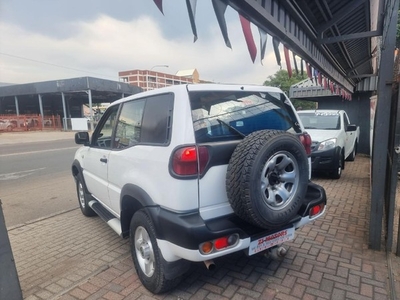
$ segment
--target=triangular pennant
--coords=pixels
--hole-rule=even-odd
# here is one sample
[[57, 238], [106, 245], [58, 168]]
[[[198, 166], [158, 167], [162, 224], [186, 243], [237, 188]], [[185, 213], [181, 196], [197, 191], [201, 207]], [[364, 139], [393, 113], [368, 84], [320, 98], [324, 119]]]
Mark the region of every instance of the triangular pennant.
[[279, 46], [280, 42], [276, 37], [273, 37], [273, 45], [274, 51], [276, 58], [277, 63], [281, 68], [281, 58], [279, 50]]
[[245, 38], [246, 43], [252, 60], [253, 62], [254, 63], [257, 52], [257, 50], [253, 37], [251, 30], [251, 26], [250, 21], [245, 18], [241, 15], [239, 13], [239, 16], [242, 28]]
[[224, 39], [225, 43], [227, 47], [232, 48], [231, 45], [228, 35], [228, 33], [226, 23], [224, 16], [227, 7], [227, 3], [221, 0], [212, 0], [212, 2], [217, 19], [219, 25]]
[[296, 75], [299, 75], [299, 72], [296, 59], [296, 56], [294, 52], [292, 52], [293, 60], [296, 73]]
[[197, 31], [195, 21], [196, 10], [197, 0], [186, 0], [187, 8], [192, 30], [194, 37], [194, 42], [196, 42], [198, 38], [197, 33]]
[[300, 63], [301, 65], [301, 75], [303, 78], [304, 72], [303, 63], [303, 59], [302, 58]]
[[260, 40], [260, 47], [261, 51], [260, 55], [261, 63], [262, 64], [264, 63], [262, 62], [264, 58], [266, 49], [267, 39], [268, 35], [267, 34], [263, 29], [259, 28]]
[[292, 71], [290, 59], [289, 55], [289, 51], [286, 47], [285, 45], [284, 48], [284, 53], [286, 64], [288, 75], [290, 79], [292, 76]]
[[312, 75], [311, 68], [310, 64], [306, 62], [307, 77], [308, 76], [312, 81]]
[[163, 14], [164, 14], [163, 11], [163, 9], [162, 0], [153, 0], [156, 5], [161, 12]]

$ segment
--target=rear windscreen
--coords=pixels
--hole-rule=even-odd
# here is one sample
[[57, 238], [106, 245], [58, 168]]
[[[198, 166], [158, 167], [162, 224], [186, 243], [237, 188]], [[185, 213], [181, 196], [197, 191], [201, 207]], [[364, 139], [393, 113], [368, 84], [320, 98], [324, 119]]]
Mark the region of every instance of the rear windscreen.
[[240, 139], [249, 134], [255, 131], [269, 129], [281, 130], [294, 132], [301, 132], [297, 121], [288, 100], [283, 93], [250, 92], [226, 91], [196, 91], [189, 93], [190, 97], [193, 121], [196, 140], [198, 142], [223, 141], [223, 140]]

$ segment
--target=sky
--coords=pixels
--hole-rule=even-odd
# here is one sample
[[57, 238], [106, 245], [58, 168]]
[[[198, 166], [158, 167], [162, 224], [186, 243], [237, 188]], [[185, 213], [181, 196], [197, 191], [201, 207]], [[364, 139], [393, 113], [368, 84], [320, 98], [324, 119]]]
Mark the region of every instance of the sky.
[[136, 69], [149, 69], [174, 75], [180, 70], [197, 69], [201, 79], [220, 83], [261, 84], [279, 70], [272, 47], [272, 38], [268, 37], [266, 55], [261, 63], [258, 29], [252, 24], [252, 32], [257, 48], [257, 56], [254, 64], [248, 52], [237, 12], [228, 6], [225, 16], [232, 49], [226, 47], [210, 0], [198, 0], [196, 10], [196, 20], [198, 40], [194, 43], [185, 0], [163, 0], [164, 16], [158, 9], [153, 0], [20, 0], [0, 0], [0, 83], [13, 83], [18, 84], [88, 76], [118, 81], [118, 72]]

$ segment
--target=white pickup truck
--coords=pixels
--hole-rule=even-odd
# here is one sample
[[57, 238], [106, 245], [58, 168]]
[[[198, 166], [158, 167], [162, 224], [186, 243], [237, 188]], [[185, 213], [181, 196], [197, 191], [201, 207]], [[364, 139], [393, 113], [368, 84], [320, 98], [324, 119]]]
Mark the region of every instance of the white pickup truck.
[[312, 167], [312, 172], [328, 172], [332, 178], [339, 179], [345, 166], [345, 160], [354, 161], [357, 151], [360, 131], [358, 126], [350, 123], [347, 113], [343, 110], [306, 110], [297, 112], [303, 124], [306, 131], [310, 134], [312, 141], [312, 151], [311, 155]]

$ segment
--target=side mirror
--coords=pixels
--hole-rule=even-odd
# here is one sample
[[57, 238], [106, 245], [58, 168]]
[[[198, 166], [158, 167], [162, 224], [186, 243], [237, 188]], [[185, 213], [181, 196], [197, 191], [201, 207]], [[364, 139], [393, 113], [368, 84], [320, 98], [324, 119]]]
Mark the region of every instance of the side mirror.
[[353, 132], [351, 131], [356, 131], [357, 129], [357, 125], [353, 124], [349, 124], [346, 129], [346, 131]]
[[87, 132], [78, 132], [76, 133], [75, 134], [75, 143], [77, 144], [81, 144], [88, 145], [89, 143], [89, 133]]

